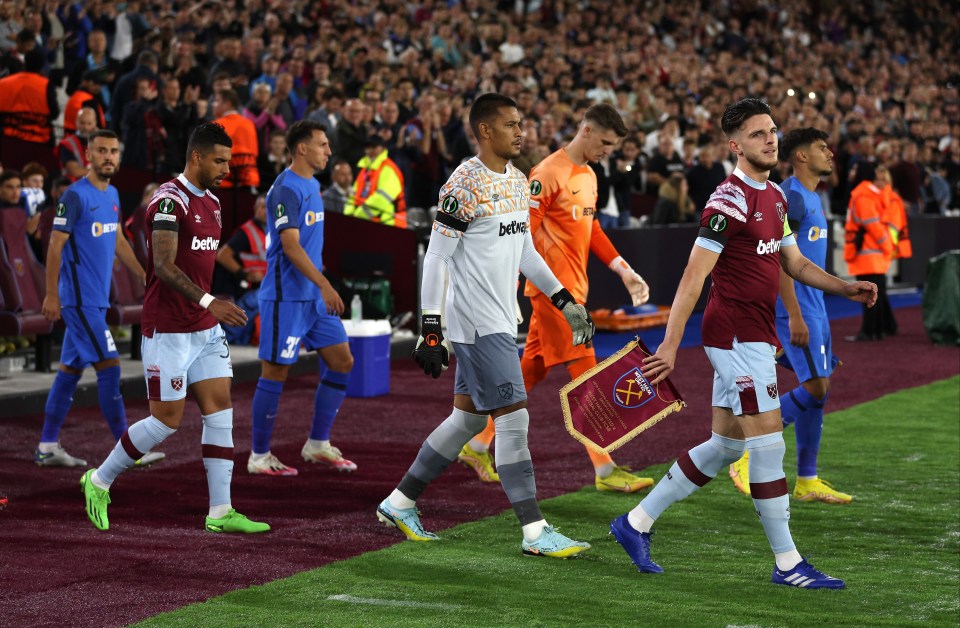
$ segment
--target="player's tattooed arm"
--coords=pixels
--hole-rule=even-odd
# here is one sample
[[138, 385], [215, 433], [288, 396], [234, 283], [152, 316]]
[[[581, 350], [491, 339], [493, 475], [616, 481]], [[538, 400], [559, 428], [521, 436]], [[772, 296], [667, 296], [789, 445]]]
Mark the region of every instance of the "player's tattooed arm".
[[178, 247], [178, 232], [170, 230], [154, 230], [152, 238], [155, 274], [159, 279], [182, 295], [191, 302], [196, 303], [204, 296], [205, 292], [198, 286], [179, 268], [175, 264]]

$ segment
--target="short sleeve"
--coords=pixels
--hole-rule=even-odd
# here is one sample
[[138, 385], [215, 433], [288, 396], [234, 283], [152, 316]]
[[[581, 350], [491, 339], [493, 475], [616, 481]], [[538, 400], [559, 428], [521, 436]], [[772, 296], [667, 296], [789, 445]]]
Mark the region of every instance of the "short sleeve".
[[269, 201], [267, 209], [269, 214], [268, 220], [272, 221], [277, 232], [290, 228], [299, 228], [300, 224], [301, 203], [299, 198], [292, 189], [283, 185], [276, 188]]
[[535, 166], [532, 170], [530, 176], [530, 188], [529, 201], [530, 209], [541, 214], [549, 207], [551, 206], [560, 192], [562, 186], [560, 185], [556, 174], [546, 167]]
[[180, 223], [186, 215], [187, 211], [182, 199], [171, 192], [158, 192], [147, 207], [146, 222], [151, 225], [153, 230], [163, 230], [178, 231]]
[[474, 217], [477, 204], [476, 194], [464, 184], [464, 180], [458, 182], [449, 182], [441, 188], [434, 229], [449, 237], [459, 238], [468, 228]]
[[795, 231], [799, 229], [800, 225], [805, 217], [807, 210], [805, 204], [803, 195], [796, 191], [791, 189], [787, 189], [784, 195], [787, 202], [787, 219], [784, 223], [789, 225], [789, 229]]
[[80, 195], [73, 189], [68, 189], [60, 198], [55, 210], [55, 214], [53, 222], [53, 230], [72, 233], [77, 222], [82, 216], [82, 201]]
[[729, 181], [720, 185], [709, 198], [702, 213], [698, 238], [698, 243], [705, 245], [701, 240], [712, 243], [708, 248], [717, 252], [723, 248], [730, 237], [736, 234], [746, 226], [748, 209], [744, 192], [741, 188]]

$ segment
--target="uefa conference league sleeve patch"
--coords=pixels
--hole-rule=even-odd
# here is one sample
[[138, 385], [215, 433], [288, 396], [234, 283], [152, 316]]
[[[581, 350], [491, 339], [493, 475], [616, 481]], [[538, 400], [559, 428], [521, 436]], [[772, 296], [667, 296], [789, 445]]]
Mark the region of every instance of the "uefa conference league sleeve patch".
[[177, 204], [172, 198], [166, 197], [159, 200], [156, 211], [153, 218], [153, 230], [162, 230], [179, 231], [177, 211]]
[[707, 224], [701, 227], [698, 234], [699, 237], [715, 241], [722, 245], [726, 243], [728, 237], [725, 233], [729, 225], [729, 219], [723, 214], [718, 213], [712, 215], [707, 218]]
[[435, 220], [442, 225], [460, 232], [465, 232], [470, 224], [460, 217], [460, 202], [457, 197], [452, 194], [448, 194], [442, 198], [436, 216]]
[[289, 217], [285, 206], [282, 202], [277, 204], [274, 210], [275, 222], [274, 220], [275, 228], [279, 229], [280, 227], [289, 223]]

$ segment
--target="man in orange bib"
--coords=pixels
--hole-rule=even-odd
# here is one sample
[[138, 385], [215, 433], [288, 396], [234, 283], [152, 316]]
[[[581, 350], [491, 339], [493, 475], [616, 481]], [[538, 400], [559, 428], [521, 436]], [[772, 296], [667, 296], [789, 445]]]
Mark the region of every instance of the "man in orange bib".
[[[587, 261], [591, 251], [621, 277], [634, 305], [640, 305], [649, 298], [649, 289], [646, 283], [618, 253], [595, 219], [598, 188], [596, 175], [589, 165], [606, 157], [628, 132], [617, 110], [608, 104], [597, 104], [587, 110], [576, 136], [567, 146], [553, 153], [531, 170], [530, 177], [530, 227], [535, 247], [557, 277], [570, 291], [578, 303], [585, 304], [588, 292]], [[593, 346], [574, 346], [569, 325], [547, 296], [528, 282], [524, 294], [530, 298], [533, 309], [521, 366], [525, 386], [528, 391], [544, 379], [553, 366], [564, 365], [573, 380], [597, 364]], [[653, 480], [632, 475], [626, 467], [617, 466], [608, 454], [599, 454], [587, 449], [596, 472], [595, 485], [600, 491], [635, 492], [653, 485]], [[474, 469], [483, 482], [499, 482], [488, 448], [496, 432], [490, 420], [486, 429], [465, 445], [458, 458], [460, 462]]]

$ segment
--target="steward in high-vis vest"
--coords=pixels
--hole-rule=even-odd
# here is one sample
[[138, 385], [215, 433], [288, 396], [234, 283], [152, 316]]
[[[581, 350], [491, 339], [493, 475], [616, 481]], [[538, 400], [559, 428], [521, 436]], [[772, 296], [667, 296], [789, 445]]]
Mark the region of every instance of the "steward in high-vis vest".
[[238, 287], [244, 291], [258, 287], [267, 270], [266, 254], [267, 250], [265, 229], [266, 211], [265, 195], [259, 195], [254, 206], [254, 216], [240, 226], [227, 243], [218, 250], [216, 261], [233, 277]]
[[891, 184], [883, 188], [884, 210], [882, 220], [886, 225], [894, 246], [893, 259], [912, 258], [912, 246], [909, 235], [908, 222], [904, 201]]
[[240, 187], [244, 186], [257, 187], [261, 183], [257, 163], [259, 147], [256, 127], [253, 122], [239, 113], [240, 101], [235, 91], [227, 89], [220, 92], [216, 95], [213, 107], [214, 121], [222, 126], [233, 142], [230, 165], [230, 174], [222, 181], [221, 188]]
[[73, 133], [77, 131], [76, 118], [81, 108], [88, 107], [96, 113], [98, 128], [106, 128], [105, 114], [99, 96], [104, 79], [103, 72], [99, 70], [89, 70], [84, 73], [81, 85], [74, 91], [65, 105], [63, 126], [65, 133]]
[[374, 127], [367, 137], [365, 151], [366, 155], [358, 162], [359, 171], [354, 183], [352, 196], [347, 199], [344, 208], [344, 215], [379, 222], [386, 225], [407, 228], [407, 217], [403, 175], [396, 164], [389, 158], [386, 143]]
[[25, 53], [24, 71], [0, 79], [0, 124], [4, 136], [30, 142], [52, 145], [52, 120], [59, 115], [59, 106], [54, 85], [43, 75], [44, 55], [42, 51], [35, 49]]
[[845, 227], [845, 236], [844, 259], [848, 265], [848, 274], [858, 277], [869, 275], [886, 275], [894, 250], [894, 245], [883, 219], [885, 215], [885, 207], [883, 192], [884, 181], [876, 181], [883, 172], [878, 172], [874, 165], [867, 162], [859, 162], [857, 166], [857, 178], [860, 182], [851, 193]]

